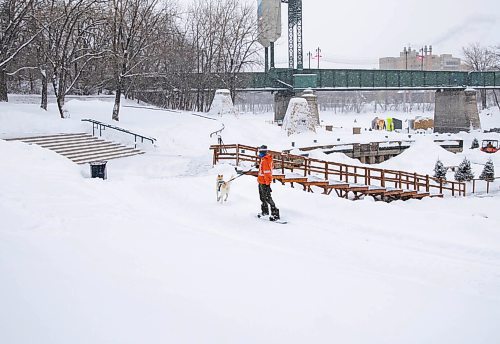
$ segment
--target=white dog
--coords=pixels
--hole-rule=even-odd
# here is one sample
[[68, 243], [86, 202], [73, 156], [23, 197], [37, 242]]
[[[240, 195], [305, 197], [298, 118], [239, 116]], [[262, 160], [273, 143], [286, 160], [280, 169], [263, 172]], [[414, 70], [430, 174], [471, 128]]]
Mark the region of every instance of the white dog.
[[223, 203], [223, 202], [227, 201], [229, 194], [230, 190], [230, 186], [232, 178], [228, 181], [226, 183], [223, 179], [223, 175], [218, 175], [217, 178], [216, 182], [216, 186], [217, 202], [219, 202]]

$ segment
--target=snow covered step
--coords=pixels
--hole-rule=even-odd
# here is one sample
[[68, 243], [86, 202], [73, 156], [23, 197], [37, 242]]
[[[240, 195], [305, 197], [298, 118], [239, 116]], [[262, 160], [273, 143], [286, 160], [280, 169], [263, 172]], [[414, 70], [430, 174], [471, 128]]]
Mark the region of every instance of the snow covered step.
[[125, 146], [118, 143], [103, 140], [86, 133], [78, 133], [76, 134], [65, 134], [15, 138], [7, 139], [10, 141], [21, 141], [30, 144], [36, 144], [44, 148], [52, 150], [57, 153], [66, 157], [76, 163], [82, 164], [94, 161], [116, 159], [145, 153], [134, 148]]
[[92, 137], [88, 138], [77, 138], [70, 140], [55, 141], [47, 142], [38, 142], [34, 143], [37, 144], [45, 148], [58, 147], [59, 147], [82, 144], [95, 141], [96, 142], [102, 142], [105, 140], [99, 140], [99, 139], [95, 137]]
[[117, 146], [119, 147], [115, 147], [98, 151], [83, 151], [76, 153], [68, 154], [64, 154], [64, 157], [65, 156], [72, 160], [78, 159], [82, 159], [96, 156], [113, 154], [118, 153], [123, 153], [134, 152], [136, 151], [132, 148], [125, 147], [121, 146]]
[[27, 137], [13, 138], [4, 139], [7, 141], [21, 141], [25, 142], [25, 140], [40, 139], [60, 138], [69, 137], [73, 137], [82, 135], [86, 135], [90, 136], [90, 134], [84, 133], [67, 133], [63, 134], [44, 135]]
[[120, 147], [121, 145], [120, 144], [109, 142], [103, 141], [100, 143], [89, 144], [83, 145], [78, 145], [71, 147], [52, 148], [52, 151], [53, 150], [60, 154], [70, 154], [74, 152], [80, 152], [84, 150], [87, 151], [97, 150], [109, 148], [114, 147]]
[[22, 141], [26, 143], [34, 143], [38, 144], [43, 143], [47, 143], [47, 144], [55, 142], [65, 142], [74, 140], [89, 139], [93, 138], [91, 135], [87, 134], [80, 134], [76, 135], [69, 135], [62, 137], [42, 137], [30, 139], [23, 139]]
[[104, 155], [94, 156], [84, 159], [74, 159], [71, 160], [78, 164], [83, 164], [95, 161], [102, 160], [109, 160], [127, 157], [144, 154], [144, 152], [140, 151], [131, 151], [127, 153], [115, 154]]

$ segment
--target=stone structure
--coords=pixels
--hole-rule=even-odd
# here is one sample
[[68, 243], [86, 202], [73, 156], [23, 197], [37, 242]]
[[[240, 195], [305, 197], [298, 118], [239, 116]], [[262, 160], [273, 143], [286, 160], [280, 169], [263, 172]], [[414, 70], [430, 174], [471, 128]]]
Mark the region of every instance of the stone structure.
[[283, 120], [282, 129], [286, 131], [288, 136], [295, 134], [298, 134], [306, 132], [315, 132], [316, 128], [314, 121], [315, 122], [310, 110], [309, 105], [305, 99], [296, 97], [290, 100], [286, 114]]
[[225, 115], [237, 115], [237, 112], [233, 104], [232, 98], [229, 90], [225, 89], [217, 89], [208, 114], [220, 116]]
[[319, 126], [320, 124], [319, 111], [317, 95], [315, 95], [313, 90], [311, 89], [305, 89], [302, 95], [302, 98], [306, 99], [307, 103], [308, 103], [311, 114], [312, 119], [315, 125]]
[[441, 90], [436, 92], [435, 101], [434, 132], [441, 133], [456, 133], [462, 131], [468, 131], [471, 129], [480, 129], [481, 127], [477, 103], [476, 90], [466, 89], [468, 90]]

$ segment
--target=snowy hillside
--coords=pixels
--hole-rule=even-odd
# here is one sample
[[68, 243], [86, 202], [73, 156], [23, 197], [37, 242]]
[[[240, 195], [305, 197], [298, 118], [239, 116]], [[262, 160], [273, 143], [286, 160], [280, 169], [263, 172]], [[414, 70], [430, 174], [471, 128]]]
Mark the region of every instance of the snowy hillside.
[[[53, 152], [34, 145], [0, 140], [0, 343], [370, 343], [472, 343], [497, 344], [500, 337], [500, 198], [498, 188], [490, 195], [385, 203], [368, 198], [356, 202], [273, 184], [273, 197], [288, 225], [275, 224], [254, 218], [260, 208], [256, 178], [242, 177], [233, 182], [227, 204], [216, 203], [215, 185], [217, 173], [224, 173], [226, 181], [235, 171], [228, 165], [213, 166], [209, 145], [218, 141], [209, 134], [225, 126], [222, 136], [225, 143], [266, 144], [273, 150], [316, 144], [350, 143], [354, 140], [408, 139], [407, 134], [367, 132], [353, 139], [352, 126], [368, 127], [373, 115], [344, 115], [320, 114], [324, 123], [340, 128], [336, 131], [287, 137], [280, 128], [269, 124], [272, 114], [216, 117], [212, 120], [191, 114], [122, 107], [120, 126], [157, 139], [156, 148], [148, 143], [140, 146], [147, 154], [108, 162], [108, 180], [89, 179], [89, 165], [79, 166]], [[110, 123], [112, 102], [96, 100], [72, 100], [67, 104], [72, 118], [60, 121], [54, 106], [47, 114], [32, 104], [0, 104], [0, 138], [69, 132], [91, 132], [92, 126], [79, 120], [86, 117]], [[499, 134], [463, 133], [456, 136], [465, 140], [463, 153], [456, 155], [443, 151], [424, 135], [409, 150], [381, 166], [431, 174], [437, 157], [450, 166], [469, 156], [476, 173], [491, 156], [500, 175], [500, 152], [493, 156], [468, 149], [473, 138], [499, 138]], [[486, 119], [491, 127], [500, 127], [500, 113], [496, 111]], [[106, 131], [106, 137], [128, 144], [134, 139]]]

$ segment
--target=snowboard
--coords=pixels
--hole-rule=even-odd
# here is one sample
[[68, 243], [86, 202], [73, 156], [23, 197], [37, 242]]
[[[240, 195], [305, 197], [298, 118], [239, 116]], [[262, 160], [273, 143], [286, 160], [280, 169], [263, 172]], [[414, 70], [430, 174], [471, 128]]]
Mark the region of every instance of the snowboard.
[[261, 219], [262, 220], [268, 221], [272, 223], [283, 224], [287, 224], [288, 222], [282, 219], [271, 221], [269, 215], [263, 215], [259, 213], [258, 215], [257, 213], [257, 218]]

